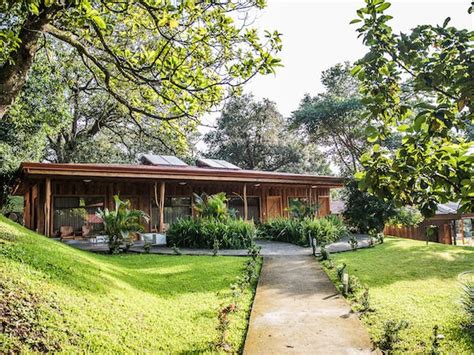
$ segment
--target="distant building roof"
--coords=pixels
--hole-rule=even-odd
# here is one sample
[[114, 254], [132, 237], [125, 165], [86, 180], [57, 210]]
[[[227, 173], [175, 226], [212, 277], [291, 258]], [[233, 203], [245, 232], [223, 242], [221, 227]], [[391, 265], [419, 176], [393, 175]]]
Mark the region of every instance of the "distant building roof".
[[344, 201], [340, 200], [331, 200], [330, 203], [330, 210], [331, 214], [342, 214], [343, 211], [345, 207], [345, 205]]
[[437, 209], [436, 214], [456, 214], [459, 208], [460, 208], [460, 204], [455, 202], [447, 202], [449, 203], [439, 204], [437, 205]]

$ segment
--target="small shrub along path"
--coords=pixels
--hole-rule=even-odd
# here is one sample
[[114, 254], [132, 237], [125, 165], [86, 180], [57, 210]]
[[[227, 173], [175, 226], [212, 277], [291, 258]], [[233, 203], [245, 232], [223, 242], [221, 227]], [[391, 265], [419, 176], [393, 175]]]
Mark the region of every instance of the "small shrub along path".
[[[315, 258], [307, 254], [307, 249], [284, 243], [265, 244], [264, 261], [251, 314], [249, 327], [243, 354], [309, 353], [314, 354], [361, 354], [374, 352], [368, 333], [355, 314], [350, 313], [350, 307], [329, 279]], [[272, 253], [273, 244], [275, 248]]]

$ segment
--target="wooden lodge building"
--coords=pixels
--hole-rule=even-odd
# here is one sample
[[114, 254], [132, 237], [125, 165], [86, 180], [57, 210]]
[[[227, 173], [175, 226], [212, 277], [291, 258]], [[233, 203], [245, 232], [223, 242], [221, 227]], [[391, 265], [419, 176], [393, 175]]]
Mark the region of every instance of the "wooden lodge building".
[[19, 180], [14, 193], [24, 196], [24, 223], [26, 227], [48, 236], [59, 236], [64, 227], [73, 230], [75, 235], [83, 235], [102, 228], [102, 222], [96, 215], [97, 209], [114, 208], [114, 194], [130, 201], [133, 208], [142, 210], [150, 216], [150, 222], [145, 227], [147, 232], [163, 232], [169, 224], [180, 217], [193, 215], [193, 194], [225, 192], [229, 198], [228, 205], [240, 216], [245, 219], [252, 219], [257, 222], [280, 216], [288, 216], [287, 209], [292, 200], [296, 199], [313, 206], [318, 206], [318, 216], [330, 214], [330, 188], [342, 187], [342, 179], [337, 177], [308, 175], [274, 172], [243, 170], [223, 160], [199, 159], [196, 166], [190, 166], [174, 156], [143, 155], [140, 164], [133, 165], [117, 164], [64, 164], [42, 163], [22, 163], [19, 172]]

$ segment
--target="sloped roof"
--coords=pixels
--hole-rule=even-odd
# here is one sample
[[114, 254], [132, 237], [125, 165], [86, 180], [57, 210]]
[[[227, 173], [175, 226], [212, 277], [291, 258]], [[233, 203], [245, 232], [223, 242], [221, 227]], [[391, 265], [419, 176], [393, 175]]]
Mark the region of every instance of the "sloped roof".
[[20, 179], [51, 177], [59, 178], [63, 177], [82, 178], [124, 178], [174, 180], [240, 182], [268, 183], [316, 185], [319, 187], [341, 187], [343, 183], [343, 178], [328, 176], [322, 176], [302, 174], [247, 170], [225, 169], [217, 169], [188, 166], [163, 166], [147, 165], [115, 164], [75, 164], [33, 163], [25, 162], [20, 165]]

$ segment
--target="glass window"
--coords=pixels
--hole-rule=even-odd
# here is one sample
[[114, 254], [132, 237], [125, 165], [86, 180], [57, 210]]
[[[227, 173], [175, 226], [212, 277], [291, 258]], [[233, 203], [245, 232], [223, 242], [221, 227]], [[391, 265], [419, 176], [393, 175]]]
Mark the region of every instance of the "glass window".
[[[170, 224], [178, 219], [182, 217], [191, 216], [192, 212], [191, 207], [191, 197], [165, 197], [164, 214], [164, 224]], [[153, 198], [152, 203], [152, 216], [151, 221], [153, 228], [158, 228], [159, 224], [159, 209], [156, 204], [156, 202]]]
[[[247, 197], [248, 215], [248, 219], [256, 222], [260, 222], [260, 205], [258, 197]], [[244, 218], [244, 206], [243, 199], [239, 197], [236, 196], [229, 198], [228, 205], [229, 209], [233, 210], [237, 218]]]
[[104, 208], [104, 197], [100, 196], [74, 196], [72, 197], [54, 197], [54, 203], [53, 216], [54, 224], [53, 228], [55, 232], [59, 231], [61, 227], [72, 227], [74, 232], [82, 232], [82, 227], [86, 225], [91, 227], [95, 231], [103, 230], [103, 224], [101, 219], [95, 215], [97, 211]]

